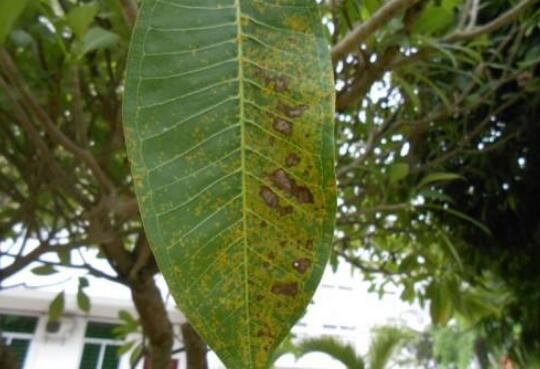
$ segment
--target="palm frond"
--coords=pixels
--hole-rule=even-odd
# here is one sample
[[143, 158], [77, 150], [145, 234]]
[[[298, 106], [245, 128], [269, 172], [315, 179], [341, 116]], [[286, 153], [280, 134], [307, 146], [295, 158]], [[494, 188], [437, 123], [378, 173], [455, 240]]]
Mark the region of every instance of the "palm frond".
[[385, 369], [394, 354], [401, 345], [408, 339], [412, 338], [413, 336], [412, 332], [401, 328], [385, 326], [387, 327], [381, 327], [374, 330], [374, 335], [368, 353], [369, 369]]
[[323, 337], [319, 338], [308, 339], [301, 342], [297, 347], [297, 359], [309, 353], [318, 352], [324, 353], [339, 361], [345, 365], [347, 369], [364, 369], [365, 366], [363, 358], [357, 355], [354, 348], [350, 345], [344, 343], [332, 337]]

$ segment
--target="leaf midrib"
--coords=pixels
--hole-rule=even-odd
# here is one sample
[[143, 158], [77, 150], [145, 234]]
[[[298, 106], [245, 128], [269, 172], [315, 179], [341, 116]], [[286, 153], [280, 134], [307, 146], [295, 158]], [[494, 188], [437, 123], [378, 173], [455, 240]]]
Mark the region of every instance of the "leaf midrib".
[[241, 142], [241, 160], [242, 182], [242, 207], [243, 229], [244, 240], [243, 244], [244, 264], [244, 301], [246, 316], [246, 322], [248, 345], [248, 353], [249, 367], [253, 369], [253, 363], [251, 335], [251, 324], [248, 282], [248, 256], [246, 206], [247, 208], [246, 191], [246, 167], [245, 162], [246, 150], [245, 135], [244, 86], [243, 51], [242, 13], [240, 4], [241, 0], [235, 0], [236, 12], [237, 35], [238, 55], [239, 109], [239, 118]]

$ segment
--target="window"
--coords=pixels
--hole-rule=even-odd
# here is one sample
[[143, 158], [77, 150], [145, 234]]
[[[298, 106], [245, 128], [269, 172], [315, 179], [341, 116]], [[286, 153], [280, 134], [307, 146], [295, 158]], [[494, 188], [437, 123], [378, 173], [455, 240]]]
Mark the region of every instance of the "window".
[[24, 368], [27, 354], [38, 322], [38, 318], [25, 316], [13, 315], [0, 315], [0, 331], [2, 334], [2, 338], [8, 347], [9, 346], [17, 358], [20, 368]]
[[89, 322], [86, 329], [84, 348], [79, 369], [117, 369], [119, 366], [119, 358], [117, 354], [120, 344], [116, 338], [114, 331], [116, 325], [112, 324], [95, 322]]

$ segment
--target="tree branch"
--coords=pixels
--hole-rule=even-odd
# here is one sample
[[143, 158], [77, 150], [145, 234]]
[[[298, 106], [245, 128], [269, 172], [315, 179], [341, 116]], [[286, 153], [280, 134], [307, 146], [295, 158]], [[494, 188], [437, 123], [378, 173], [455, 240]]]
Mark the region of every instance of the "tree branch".
[[494, 20], [484, 25], [470, 28], [466, 30], [459, 30], [454, 32], [443, 38], [442, 42], [452, 43], [466, 41], [484, 34], [490, 33], [510, 23], [516, 19], [531, 5], [538, 0], [523, 0], [523, 1]]
[[417, 3], [420, 0], [392, 0], [376, 11], [371, 18], [360, 24], [348, 34], [337, 44], [332, 49], [331, 54], [334, 64], [349, 53], [353, 51], [357, 47], [359, 43], [365, 40], [381, 27], [398, 14]]

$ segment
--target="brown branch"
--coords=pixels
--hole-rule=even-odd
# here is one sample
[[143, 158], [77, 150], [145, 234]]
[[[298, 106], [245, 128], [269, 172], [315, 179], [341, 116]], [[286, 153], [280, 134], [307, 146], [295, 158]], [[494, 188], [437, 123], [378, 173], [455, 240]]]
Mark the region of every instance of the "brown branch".
[[380, 8], [366, 21], [360, 24], [348, 34], [337, 44], [333, 47], [331, 52], [332, 60], [335, 63], [342, 58], [353, 51], [358, 47], [358, 44], [365, 40], [381, 27], [401, 12], [412, 6], [420, 0], [392, 0]]
[[14, 62], [4, 48], [0, 47], [0, 62], [4, 70], [6, 75], [21, 94], [23, 98], [23, 102], [28, 110], [33, 112], [42, 124], [50, 137], [56, 142], [82, 161], [88, 166], [104, 189], [111, 193], [115, 192], [115, 186], [96, 161], [93, 155], [88, 151], [83, 149], [76, 144], [59, 129], [53, 122], [49, 116], [45, 111], [38, 103], [28, 87], [22, 78]]
[[52, 246], [48, 244], [42, 244], [27, 254], [21, 257], [15, 259], [15, 261], [6, 267], [0, 270], [0, 283], [6, 279], [10, 277], [19, 272], [33, 262], [38, 260], [39, 257], [47, 253], [54, 252], [59, 252], [70, 251], [77, 248], [85, 245], [85, 242], [79, 241], [60, 245]]
[[135, 23], [137, 15], [137, 6], [134, 0], [119, 0], [119, 3], [122, 9], [123, 15], [125, 19], [127, 24], [131, 27], [133, 27]]
[[490, 33], [514, 21], [530, 6], [538, 0], [523, 0], [523, 1], [500, 16], [485, 25], [473, 27], [466, 30], [459, 30], [454, 32], [443, 38], [442, 42], [452, 43], [466, 41], [477, 37], [484, 34]]

